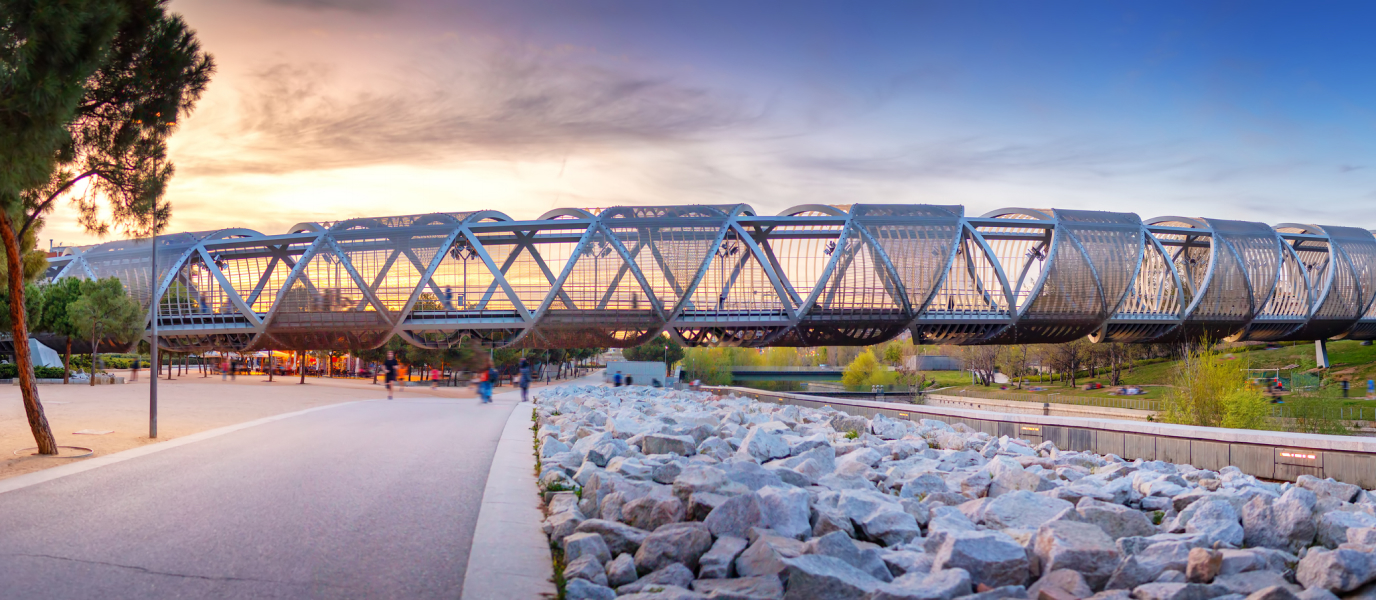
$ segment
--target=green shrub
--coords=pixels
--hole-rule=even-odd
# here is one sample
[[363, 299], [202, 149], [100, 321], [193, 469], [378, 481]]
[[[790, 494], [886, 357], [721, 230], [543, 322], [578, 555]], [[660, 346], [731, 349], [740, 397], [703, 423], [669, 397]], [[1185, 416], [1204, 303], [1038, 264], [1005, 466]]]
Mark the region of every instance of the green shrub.
[[61, 367], [36, 366], [35, 369], [35, 375], [37, 378], [54, 379], [59, 379], [63, 377], [64, 373], [64, 369]]
[[843, 371], [842, 384], [849, 387], [873, 385], [875, 377], [879, 369], [879, 364], [873, 353], [867, 350], [855, 358]]
[[1221, 354], [1205, 342], [1197, 349], [1189, 351], [1179, 362], [1172, 389], [1163, 400], [1162, 421], [1188, 425], [1247, 429], [1266, 429], [1270, 427], [1271, 405], [1263, 393], [1254, 387], [1248, 377], [1246, 362], [1224, 360]]
[[[63, 377], [64, 371], [62, 367], [56, 367], [36, 366], [34, 369], [34, 374], [36, 378], [45, 379], [59, 379]], [[18, 367], [13, 363], [0, 363], [0, 378], [11, 379], [18, 377]]]

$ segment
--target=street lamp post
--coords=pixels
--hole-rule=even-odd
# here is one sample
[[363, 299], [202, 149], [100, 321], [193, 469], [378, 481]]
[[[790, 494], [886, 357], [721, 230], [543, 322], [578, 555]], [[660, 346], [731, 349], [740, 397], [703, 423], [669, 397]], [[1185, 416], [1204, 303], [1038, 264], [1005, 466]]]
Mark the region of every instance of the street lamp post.
[[[149, 439], [157, 439], [158, 375], [160, 371], [158, 347], [158, 321], [159, 309], [158, 304], [156, 259], [157, 249], [157, 205], [158, 197], [155, 196], [151, 210], [152, 232], [151, 239], [152, 252], [150, 264], [151, 275], [150, 280], [152, 313], [151, 326], [150, 359], [150, 370], [153, 375], [150, 379], [149, 414]], [[159, 177], [160, 158], [155, 156], [154, 165], [154, 176]], [[176, 125], [176, 121], [172, 120], [164, 124], [158, 122], [159, 126], [171, 127]], [[154, 115], [160, 120], [161, 114]], [[92, 374], [94, 378], [94, 364]]]
[[[157, 226], [156, 203], [155, 199], [152, 211], [152, 245], [150, 286], [152, 311], [150, 351], [150, 370], [152, 374], [150, 381], [149, 412], [149, 439], [157, 439], [158, 381], [160, 373], [158, 345], [158, 319], [159, 311], [157, 297], [157, 277], [156, 262]], [[157, 164], [155, 161], [155, 175]]]

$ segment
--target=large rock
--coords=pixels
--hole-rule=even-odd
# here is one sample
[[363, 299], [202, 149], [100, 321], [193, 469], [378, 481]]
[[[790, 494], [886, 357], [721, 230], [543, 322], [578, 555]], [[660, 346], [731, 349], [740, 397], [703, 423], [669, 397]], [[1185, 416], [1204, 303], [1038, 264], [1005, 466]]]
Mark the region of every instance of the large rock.
[[715, 492], [731, 483], [724, 471], [717, 467], [708, 465], [690, 464], [676, 477], [672, 486], [673, 494], [685, 502], [694, 492]]
[[887, 582], [892, 580], [892, 576], [877, 549], [869, 548], [862, 550], [858, 547], [853, 540], [841, 532], [834, 532], [807, 542], [807, 553], [828, 556], [842, 560], [881, 581]]
[[680, 563], [671, 563], [641, 577], [635, 581], [617, 588], [618, 594], [623, 595], [647, 591], [653, 587], [675, 586], [686, 589], [690, 587], [694, 579], [693, 573]]
[[989, 462], [987, 466], [991, 479], [988, 496], [995, 497], [1014, 491], [1022, 490], [1031, 492], [1042, 491], [1055, 487], [1035, 473], [1025, 470], [1019, 463], [1005, 456], [1000, 456]]
[[730, 536], [744, 538], [751, 527], [759, 526], [762, 522], [761, 508], [756, 496], [752, 493], [729, 498], [711, 511], [703, 521], [714, 536]]
[[[1296, 594], [1286, 587], [1279, 585], [1272, 586], [1260, 589], [1248, 595], [1245, 600], [1299, 600], [1300, 596]], [[1314, 590], [1320, 591], [1329, 596], [1336, 599], [1337, 598], [1325, 590]]]
[[1034, 550], [1044, 573], [1062, 569], [1070, 569], [1080, 573], [1092, 588], [1100, 588], [1106, 583], [1118, 565], [1120, 556], [1114, 541], [1097, 526], [1089, 523], [1063, 520], [1046, 523], [1039, 528], [1035, 537]]
[[701, 442], [697, 448], [697, 454], [711, 457], [720, 461], [728, 460], [735, 452], [730, 443], [723, 439], [718, 437], [710, 437]]
[[[1155, 581], [1164, 571], [1173, 570], [1183, 573], [1187, 566], [1189, 551], [1197, 546], [1186, 540], [1163, 541], [1150, 544], [1146, 548], [1133, 553], [1120, 563], [1106, 585], [1106, 589], [1132, 589], [1138, 586]], [[1119, 544], [1123, 542], [1133, 538], [1121, 538]]]
[[737, 557], [735, 564], [736, 573], [742, 577], [776, 575], [785, 570], [784, 560], [803, 555], [805, 551], [804, 543], [794, 539], [770, 535], [762, 535]]
[[691, 495], [688, 500], [686, 509], [685, 520], [698, 521], [705, 521], [712, 511], [727, 501], [731, 497], [726, 495], [709, 492], [698, 492]]
[[878, 451], [872, 448], [860, 448], [836, 459], [836, 470], [847, 469], [857, 472], [862, 473], [869, 469], [872, 469], [882, 461], [883, 457]]
[[686, 457], [696, 454], [697, 441], [688, 435], [649, 434], [642, 439], [641, 444], [644, 454], [650, 455], [659, 454], [675, 454]]
[[886, 506], [867, 515], [855, 524], [865, 539], [887, 546], [895, 546], [907, 543], [921, 535], [921, 531], [915, 517], [905, 511], [891, 505]]
[[762, 525], [784, 536], [802, 539], [812, 531], [812, 526], [809, 520], [808, 493], [804, 490], [794, 487], [771, 487], [760, 488], [756, 493]]
[[900, 498], [924, 498], [930, 494], [950, 491], [947, 482], [940, 477], [931, 473], [923, 473], [903, 482], [900, 494]]
[[650, 478], [657, 483], [668, 485], [673, 483], [681, 472], [683, 467], [679, 462], [667, 462], [660, 464], [653, 464]]
[[789, 445], [778, 433], [764, 429], [759, 426], [751, 429], [742, 441], [740, 447], [737, 451], [737, 455], [747, 457], [757, 462], [762, 463], [778, 458], [788, 457], [790, 453]]
[[700, 557], [699, 562], [700, 567], [698, 577], [702, 579], [723, 579], [732, 577], [734, 573], [733, 565], [738, 556], [748, 547], [748, 541], [742, 537], [723, 536], [718, 538], [709, 551]]
[[1297, 581], [1307, 589], [1320, 588], [1335, 592], [1346, 592], [1355, 590], [1376, 578], [1376, 565], [1372, 553], [1348, 549], [1329, 550], [1315, 547], [1310, 549], [1297, 566], [1295, 576]]
[[1094, 592], [1081, 574], [1076, 571], [1065, 569], [1048, 571], [1028, 589], [1028, 598], [1043, 598], [1042, 590], [1047, 590], [1046, 596], [1057, 598], [1065, 597], [1057, 592], [1064, 592], [1072, 598], [1086, 598], [1092, 596]]
[[851, 537], [855, 537], [854, 526], [850, 518], [838, 509], [831, 509], [824, 507], [816, 507], [816, 513], [813, 525], [812, 536], [819, 537], [834, 531], [841, 531]]
[[1185, 573], [1188, 583], [1212, 583], [1221, 570], [1223, 557], [1221, 552], [1204, 548], [1192, 548], [1189, 554]]
[[1267, 588], [1278, 587], [1293, 595], [1302, 591], [1302, 587], [1288, 582], [1281, 571], [1260, 571], [1229, 575], [1222, 575], [1215, 578], [1212, 583], [1216, 587], [1221, 587], [1234, 594], [1250, 595]]
[[1248, 548], [1246, 549], [1226, 549], [1220, 550], [1221, 560], [1219, 575], [1226, 575], [1254, 571], [1285, 571], [1289, 565], [1298, 562], [1298, 558], [1292, 554], [1283, 551], [1267, 548]]
[[1086, 497], [1079, 500], [1076, 508], [1080, 520], [1097, 526], [1112, 539], [1116, 540], [1124, 537], [1141, 536], [1148, 536], [1158, 533], [1158, 529], [1143, 512], [1123, 506]]
[[843, 433], [853, 431], [859, 433], [869, 433], [869, 421], [863, 417], [859, 416], [853, 416], [840, 413], [834, 417], [831, 423], [833, 428], [837, 431]]
[[618, 600], [709, 600], [706, 595], [691, 591], [687, 589], [676, 586], [653, 586], [650, 591], [646, 591], [618, 596]]
[[692, 522], [665, 525], [647, 536], [634, 556], [637, 570], [643, 574], [657, 570], [673, 562], [681, 563], [693, 571], [697, 571], [699, 558], [712, 547], [712, 536], [704, 524]]
[[584, 555], [591, 555], [600, 563], [604, 564], [611, 561], [612, 557], [605, 542], [599, 534], [593, 533], [574, 533], [563, 539], [564, 560], [570, 562]]
[[545, 437], [541, 444], [540, 451], [540, 458], [550, 458], [557, 454], [570, 451], [571, 447], [553, 437]]
[[1244, 544], [1248, 546], [1259, 546], [1296, 551], [1311, 544], [1316, 533], [1313, 511], [1317, 498], [1312, 491], [1297, 487], [1286, 491], [1280, 498], [1273, 501], [1268, 495], [1255, 495], [1242, 507], [1241, 514], [1245, 533]]
[[633, 555], [623, 553], [606, 565], [606, 569], [609, 587], [617, 587], [634, 582], [638, 577]]
[[769, 486], [781, 487], [786, 485], [777, 473], [749, 460], [735, 460], [723, 465], [723, 471], [728, 479], [753, 491]]
[[594, 533], [599, 535], [604, 542], [610, 554], [617, 555], [625, 553], [634, 554], [650, 532], [618, 522], [598, 519], [590, 519], [579, 523], [576, 527], [576, 531], [580, 533]]
[[1198, 507], [1189, 521], [1185, 532], [1200, 534], [1211, 543], [1221, 543], [1236, 547], [1242, 546], [1244, 539], [1244, 530], [1240, 523], [1240, 515], [1230, 502], [1220, 499], [1204, 499], [1189, 508]]
[[1025, 585], [1029, 576], [1029, 562], [1025, 549], [1008, 536], [991, 532], [948, 531], [936, 550], [933, 565], [934, 570], [958, 568], [963, 569], [970, 574], [973, 584], [994, 587], [1010, 585]]
[[1228, 594], [1226, 590], [1212, 586], [1190, 583], [1178, 582], [1176, 583], [1151, 583], [1140, 586], [1133, 590], [1133, 597], [1137, 600], [1207, 600]]
[[565, 581], [565, 600], [615, 600], [617, 593], [609, 587], [591, 582], [585, 579], [577, 578]]
[[603, 566], [594, 556], [585, 555], [567, 563], [562, 574], [566, 580], [578, 578], [585, 579], [602, 586], [607, 586], [608, 579]]
[[950, 600], [957, 597], [966, 596], [973, 591], [969, 574], [962, 569], [948, 569], [928, 574], [911, 573], [895, 579], [892, 583], [881, 586], [877, 591], [868, 596], [866, 600]]
[[1036, 530], [1060, 513], [1074, 507], [1070, 502], [1022, 490], [1016, 490], [997, 496], [985, 504], [982, 513], [982, 522], [991, 529], [1013, 529]]
[[1333, 549], [1348, 541], [1348, 530], [1354, 528], [1365, 528], [1376, 527], [1376, 517], [1364, 512], [1357, 512], [1341, 510], [1329, 510], [1318, 517], [1316, 525], [1316, 542], [1328, 548]]
[[677, 497], [670, 495], [651, 494], [631, 501], [621, 508], [621, 521], [640, 529], [653, 531], [664, 525], [682, 521], [686, 513], [686, 509], [682, 501]]
[[603, 441], [590, 448], [585, 459], [601, 467], [606, 467], [613, 458], [627, 456], [630, 451], [628, 444], [624, 440], [612, 438]]
[[804, 555], [796, 558], [784, 559], [786, 586], [785, 598], [789, 600], [810, 600], [817, 599], [840, 600], [862, 600], [870, 593], [879, 588], [882, 583], [839, 559], [827, 556], [815, 555]]
[[561, 543], [564, 538], [573, 533], [584, 520], [583, 516], [577, 509], [554, 514], [547, 518], [543, 525], [545, 531], [555, 543]]
[[785, 591], [780, 579], [774, 576], [765, 576], [725, 579], [701, 579], [693, 582], [692, 589], [696, 592], [704, 594], [712, 600], [778, 600], [783, 598]]
[[1296, 481], [1296, 486], [1311, 491], [1319, 498], [1333, 498], [1342, 502], [1354, 502], [1358, 494], [1362, 491], [1360, 487], [1350, 484], [1338, 482], [1332, 479], [1319, 479], [1311, 475], [1300, 475]]
[[911, 573], [926, 574], [931, 572], [931, 568], [934, 558], [931, 554], [917, 550], [901, 550], [887, 549], [879, 554], [893, 576], [903, 576]]

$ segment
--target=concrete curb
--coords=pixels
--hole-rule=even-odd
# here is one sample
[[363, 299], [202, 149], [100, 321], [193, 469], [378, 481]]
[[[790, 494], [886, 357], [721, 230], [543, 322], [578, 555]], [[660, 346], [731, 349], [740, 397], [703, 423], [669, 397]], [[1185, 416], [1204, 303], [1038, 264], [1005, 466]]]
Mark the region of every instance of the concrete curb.
[[[534, 435], [530, 418], [534, 405], [528, 402], [515, 405], [504, 428], [490, 467], [464, 579], [461, 600], [490, 600], [554, 598], [557, 592], [553, 582], [552, 559], [548, 539], [541, 528], [543, 517], [534, 469], [533, 447]], [[519, 400], [519, 392], [499, 395], [513, 398]]]

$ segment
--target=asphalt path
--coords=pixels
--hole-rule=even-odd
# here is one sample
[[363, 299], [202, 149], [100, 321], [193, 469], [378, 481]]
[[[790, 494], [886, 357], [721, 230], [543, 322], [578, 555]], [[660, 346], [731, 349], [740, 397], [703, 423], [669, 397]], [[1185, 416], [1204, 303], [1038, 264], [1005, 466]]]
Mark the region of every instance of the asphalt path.
[[358, 402], [310, 412], [0, 494], [0, 598], [35, 598], [459, 598], [488, 471], [499, 437], [516, 400], [499, 398], [492, 406], [471, 399], [420, 398]]

